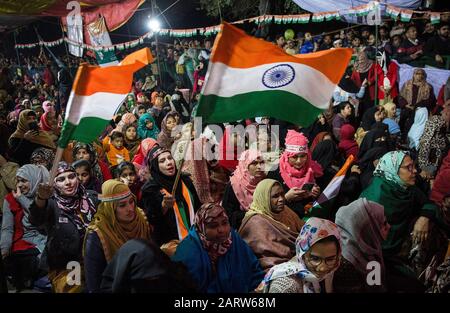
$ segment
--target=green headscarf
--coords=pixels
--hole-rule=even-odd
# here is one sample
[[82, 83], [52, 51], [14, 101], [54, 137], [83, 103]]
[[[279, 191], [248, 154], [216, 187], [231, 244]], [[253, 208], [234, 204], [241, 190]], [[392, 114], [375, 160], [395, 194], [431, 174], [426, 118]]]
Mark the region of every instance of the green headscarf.
[[245, 217], [249, 217], [255, 214], [261, 214], [269, 217], [273, 219], [274, 217], [271, 210], [270, 200], [272, 187], [276, 184], [281, 184], [277, 181], [272, 179], [265, 179], [258, 183], [255, 189], [253, 196], [253, 200], [247, 213]]
[[398, 173], [403, 160], [407, 154], [402, 151], [392, 151], [387, 153], [380, 159], [378, 164], [373, 174], [374, 177], [382, 177], [388, 181], [392, 182], [401, 187], [406, 188], [408, 187], [403, 180], [399, 177]]

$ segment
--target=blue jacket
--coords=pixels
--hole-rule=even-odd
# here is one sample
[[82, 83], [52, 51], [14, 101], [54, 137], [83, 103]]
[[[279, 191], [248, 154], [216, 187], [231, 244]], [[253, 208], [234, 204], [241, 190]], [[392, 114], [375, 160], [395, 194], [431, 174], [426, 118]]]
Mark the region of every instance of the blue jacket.
[[251, 249], [241, 238], [234, 229], [231, 230], [232, 244], [227, 253], [219, 258], [216, 265], [217, 269], [215, 276], [212, 272], [210, 259], [206, 251], [203, 247], [194, 225], [191, 228], [188, 235], [178, 246], [172, 260], [182, 262], [188, 269], [200, 292], [215, 293], [247, 293], [252, 291], [257, 287], [264, 277], [264, 273], [258, 260]]

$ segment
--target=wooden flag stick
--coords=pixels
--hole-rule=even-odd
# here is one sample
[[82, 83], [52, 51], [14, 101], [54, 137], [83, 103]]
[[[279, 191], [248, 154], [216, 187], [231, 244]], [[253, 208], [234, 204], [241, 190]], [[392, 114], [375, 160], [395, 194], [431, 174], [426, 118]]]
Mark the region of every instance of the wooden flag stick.
[[[182, 133], [182, 137], [180, 140], [180, 144], [182, 144], [186, 141], [186, 145], [184, 148], [182, 152], [182, 159], [181, 159], [179, 164], [177, 173], [173, 187], [172, 192], [172, 196], [176, 197], [175, 196], [175, 193], [180, 179], [182, 166], [183, 166], [187, 150], [191, 141], [191, 137], [193, 124], [192, 122], [189, 128], [188, 127], [187, 135]], [[183, 135], [188, 136], [184, 141], [183, 139]]]
[[54, 177], [55, 179], [57, 168], [58, 170], [58, 165], [62, 157], [64, 150], [63, 148], [58, 147], [56, 151], [55, 157], [52, 168], [51, 167], [49, 182], [50, 185], [53, 185]]

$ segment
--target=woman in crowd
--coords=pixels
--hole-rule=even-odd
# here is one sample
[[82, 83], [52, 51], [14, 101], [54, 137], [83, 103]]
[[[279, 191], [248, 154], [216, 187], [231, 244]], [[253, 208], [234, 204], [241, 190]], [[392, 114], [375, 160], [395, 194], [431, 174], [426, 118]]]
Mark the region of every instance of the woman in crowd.
[[136, 197], [137, 203], [139, 203], [141, 199], [141, 189], [144, 183], [140, 181], [134, 165], [130, 162], [122, 161], [117, 167], [115, 171], [115, 178], [128, 186], [135, 197]]
[[190, 174], [192, 180], [198, 195], [201, 203], [208, 203], [206, 202], [219, 203], [222, 199], [228, 180], [228, 175], [226, 175], [225, 170], [218, 164], [217, 160], [214, 160], [211, 151], [212, 145], [208, 139], [204, 137], [201, 137], [190, 142], [183, 165], [182, 171]]
[[260, 153], [256, 150], [246, 150], [241, 155], [238, 166], [226, 187], [223, 197], [222, 205], [225, 209], [230, 220], [231, 225], [234, 229], [238, 230], [245, 214], [249, 209], [253, 199], [253, 194], [258, 183], [266, 177], [266, 173], [264, 170], [264, 161]]
[[399, 105], [402, 109], [399, 125], [402, 130], [403, 139], [406, 139], [406, 136], [410, 129], [414, 121], [415, 109], [419, 107], [423, 107], [427, 108], [428, 112], [431, 112], [436, 102], [432, 86], [426, 81], [426, 72], [422, 69], [419, 68], [414, 70], [412, 79], [408, 80], [401, 89], [399, 100]]
[[437, 205], [441, 206], [445, 196], [450, 192], [450, 150], [445, 158], [444, 158], [435, 178], [430, 195], [430, 199], [434, 201]]
[[175, 127], [180, 124], [180, 116], [178, 112], [171, 111], [166, 115], [162, 121], [161, 126], [161, 131], [158, 136], [157, 141], [160, 146], [166, 149], [171, 149], [173, 144], [177, 138], [174, 132]]
[[[368, 200], [364, 198], [360, 198], [346, 206], [341, 207], [336, 214], [335, 222], [338, 226], [340, 231], [342, 247], [342, 262], [334, 277], [334, 286], [336, 292], [351, 292], [355, 293], [368, 292], [381, 292], [386, 290], [386, 285], [384, 263], [382, 249], [382, 243], [387, 237], [390, 227], [384, 214], [384, 207], [377, 203]], [[378, 276], [378, 281], [373, 285], [369, 285], [367, 278], [373, 268], [379, 269]], [[377, 262], [375, 266], [371, 266], [370, 262]]]
[[38, 165], [42, 165], [48, 169], [49, 170], [50, 170], [53, 164], [55, 155], [54, 151], [50, 149], [41, 147], [42, 148], [37, 148], [32, 154], [30, 158], [30, 163], [33, 164]]
[[92, 167], [89, 161], [82, 159], [72, 163], [72, 167], [76, 170], [77, 176], [80, 182], [84, 187], [87, 190], [92, 190], [97, 192], [101, 192], [101, 185], [97, 177], [96, 178], [93, 172]]
[[323, 170], [323, 175], [315, 180], [317, 184], [321, 189], [324, 189], [336, 174], [344, 160], [340, 154], [337, 146], [333, 139], [329, 138], [331, 139], [324, 140], [318, 143], [311, 155], [312, 159], [320, 165]]
[[346, 124], [341, 127], [341, 135], [339, 145], [339, 152], [346, 158], [347, 158], [351, 155], [353, 155], [355, 159], [355, 163], [357, 161], [357, 157], [359, 152], [359, 147], [355, 139], [355, 130], [353, 126], [349, 124]]
[[427, 178], [430, 179], [435, 176], [437, 170], [442, 160], [443, 156], [445, 156], [449, 148], [449, 141], [447, 137], [447, 133], [449, 126], [448, 120], [450, 116], [450, 110], [444, 110], [441, 115], [435, 115], [428, 119], [425, 125], [424, 131], [419, 144], [418, 163], [421, 170], [426, 173]]
[[408, 262], [407, 258], [410, 252], [411, 240], [415, 243], [421, 243], [425, 244], [428, 237], [432, 221], [435, 220], [437, 208], [416, 185], [416, 177], [417, 171], [413, 161], [410, 156], [401, 151], [392, 151], [384, 155], [380, 160], [374, 172], [374, 177], [372, 182], [362, 193], [360, 197], [383, 205], [387, 221], [391, 226], [388, 236], [382, 245], [387, 276], [392, 278], [388, 282], [388, 290], [417, 290], [421, 290], [420, 283], [416, 280], [413, 272], [408, 269]]
[[102, 281], [102, 275], [107, 265], [112, 259], [123, 244], [132, 239], [141, 239], [150, 240], [151, 230], [144, 212], [138, 207], [136, 198], [126, 184], [115, 180], [109, 180], [102, 184], [102, 194], [98, 198], [102, 201], [99, 205], [93, 221], [88, 227], [85, 240], [84, 255], [84, 264], [87, 292], [98, 292]]
[[387, 125], [388, 125], [388, 129], [391, 136], [391, 138], [395, 138], [394, 142], [400, 139], [401, 131], [400, 127], [397, 122], [396, 104], [392, 102], [388, 102], [383, 105], [385, 114], [386, 117], [383, 119], [383, 123]]
[[95, 150], [92, 144], [87, 144], [79, 142], [74, 145], [72, 152], [73, 157], [73, 161], [76, 161], [82, 159], [89, 161], [92, 167], [95, 176], [99, 181], [101, 185], [103, 182], [112, 178], [112, 176], [109, 170], [108, 166], [105, 162], [98, 158], [97, 152]]
[[304, 223], [294, 212], [285, 205], [284, 191], [280, 183], [271, 179], [263, 179], [257, 186], [254, 192], [253, 199], [249, 209], [246, 214], [239, 229], [239, 234], [242, 238], [250, 247], [257, 257], [263, 269], [267, 271], [273, 266], [290, 260], [295, 254], [295, 241]]
[[12, 275], [14, 279], [14, 284], [17, 290], [21, 290], [26, 287], [30, 287], [37, 278], [39, 262], [47, 240], [47, 238], [43, 230], [35, 226], [30, 223], [30, 207], [36, 195], [39, 183], [47, 183], [49, 178], [49, 173], [46, 167], [28, 164], [20, 167], [16, 174], [17, 186], [11, 193], [7, 194], [3, 202], [3, 207], [0, 248], [1, 248], [1, 256], [12, 269]]
[[427, 108], [423, 107], [420, 107], [416, 109], [416, 110], [414, 118], [414, 122], [410, 129], [408, 133], [408, 137], [409, 147], [410, 149], [414, 149], [417, 151], [419, 148], [420, 143], [420, 139], [422, 136], [425, 129], [425, 126], [429, 116]]
[[360, 173], [359, 177], [362, 189], [364, 189], [369, 186], [373, 178], [373, 173], [381, 157], [385, 155], [389, 150], [385, 147], [375, 147], [368, 150], [364, 155], [358, 162], [357, 164]]
[[201, 293], [245, 293], [252, 292], [258, 285], [264, 277], [264, 273], [256, 257], [250, 248], [241, 238], [234, 229], [230, 227], [229, 220], [224, 208], [217, 204], [208, 203], [201, 206], [195, 217], [195, 223], [190, 230], [188, 236], [179, 244], [175, 254], [172, 259], [184, 263]]
[[312, 217], [306, 223], [302, 228], [296, 242], [296, 254], [290, 261], [274, 266], [266, 275], [261, 285], [258, 289], [262, 289], [266, 293], [329, 293], [333, 292], [333, 274], [339, 268], [342, 248], [341, 247], [339, 230], [336, 224], [328, 220]]
[[137, 131], [138, 135], [140, 139], [147, 139], [145, 138], [157, 139], [159, 133], [159, 129], [153, 117], [150, 113], [144, 113], [139, 119]]
[[155, 140], [151, 138], [146, 138], [141, 141], [139, 148], [136, 154], [133, 158], [132, 162], [138, 172], [139, 178], [141, 182], [145, 182], [150, 178], [149, 171], [147, 164], [147, 156], [149, 151], [157, 144], [156, 140]]
[[285, 144], [286, 148], [281, 156], [279, 169], [268, 174], [268, 178], [274, 179], [278, 181], [282, 184], [287, 202], [287, 206], [289, 207], [302, 218], [304, 215], [304, 207], [308, 202], [312, 201], [320, 195], [321, 190], [319, 186], [315, 184], [317, 178], [323, 176], [323, 171], [320, 165], [312, 159], [311, 153], [308, 147], [308, 141], [304, 135], [293, 130], [289, 130], [287, 135]]
[[131, 159], [134, 157], [138, 150], [141, 142], [141, 140], [138, 136], [137, 132], [137, 128], [135, 124], [130, 124], [128, 125], [123, 127], [124, 140], [124, 144], [125, 148], [129, 151], [129, 154]]
[[368, 133], [364, 137], [362, 141], [359, 149], [358, 158], [359, 159], [363, 158], [367, 152], [371, 149], [375, 147], [384, 147], [389, 150], [390, 148], [390, 139], [388, 131], [388, 127], [382, 123], [376, 123]]
[[314, 137], [312, 142], [310, 146], [310, 150], [312, 154], [313, 153], [317, 145], [321, 142], [327, 140], [332, 140], [333, 138], [333, 136], [331, 132], [325, 131], [324, 132], [320, 132]]
[[384, 107], [380, 106], [375, 106], [367, 109], [363, 116], [362, 115], [361, 127], [358, 128], [356, 134], [355, 138], [360, 146], [366, 134], [372, 129], [375, 124], [382, 122], [385, 116], [385, 112]]
[[40, 128], [44, 131], [48, 132], [51, 137], [55, 142], [58, 138], [61, 130], [61, 124], [53, 104], [52, 102], [47, 100], [43, 102], [42, 106], [45, 113], [41, 116], [40, 121]]
[[191, 180], [187, 175], [181, 174], [176, 190], [173, 190], [178, 169], [177, 169], [173, 158], [171, 152], [159, 146], [155, 146], [150, 150], [148, 159], [151, 177], [142, 188], [142, 207], [146, 213], [150, 224], [154, 226], [153, 238], [159, 246], [172, 241], [176, 242], [180, 241], [186, 237], [191, 226], [194, 222], [195, 213], [201, 205], [197, 195], [195, 188]]
[[77, 293], [83, 291], [83, 274], [81, 284], [70, 285], [67, 280], [67, 276], [70, 271], [66, 266], [71, 262], [77, 262], [82, 263], [82, 250], [83, 242], [86, 230], [91, 221], [93, 220], [97, 205], [97, 193], [92, 191], [86, 191], [77, 178], [75, 170], [65, 162], [60, 162], [57, 171], [54, 181], [54, 193], [52, 186], [47, 184], [39, 184], [34, 201], [30, 207], [30, 222], [37, 227], [44, 227], [48, 235], [47, 243], [45, 249], [46, 256], [49, 269], [49, 278], [52, 283], [53, 290], [57, 293]]
[[54, 150], [56, 147], [52, 139], [46, 131], [39, 131], [39, 127], [36, 118], [36, 114], [30, 110], [24, 110], [20, 113], [16, 131], [11, 136], [9, 140], [10, 156], [16, 160], [20, 165], [24, 165], [28, 163], [33, 152], [38, 148], [42, 147], [52, 149]]

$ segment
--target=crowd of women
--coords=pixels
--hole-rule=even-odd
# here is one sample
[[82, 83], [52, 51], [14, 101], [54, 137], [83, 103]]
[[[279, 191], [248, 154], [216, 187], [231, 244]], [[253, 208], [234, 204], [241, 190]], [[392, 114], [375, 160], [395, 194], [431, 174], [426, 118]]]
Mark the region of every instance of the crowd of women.
[[[3, 60], [0, 81], [0, 136], [0, 193], [2, 197], [1, 231], [0, 290], [34, 288], [45, 292], [190, 292], [213, 293], [448, 292], [450, 287], [450, 184], [448, 178], [450, 170], [449, 132], [450, 126], [450, 77], [437, 97], [423, 69], [417, 68], [412, 79], [400, 87], [394, 63], [387, 63], [388, 72], [384, 73], [371, 49], [370, 42], [364, 43], [336, 88], [328, 108], [310, 125], [296, 125], [270, 117], [258, 117], [221, 125], [224, 135], [219, 137], [204, 124], [201, 135], [191, 131], [191, 120], [194, 115], [209, 56], [209, 43], [194, 56], [192, 48], [200, 43], [185, 46], [184, 62], [201, 63], [185, 81], [179, 77], [178, 83], [164, 91], [150, 75], [144, 80], [136, 79], [131, 92], [112, 121], [94, 143], [71, 142], [65, 150], [52, 182], [49, 172], [54, 163], [55, 150], [63, 122], [70, 72], [61, 70], [57, 78], [49, 64], [41, 74], [32, 64], [20, 75], [10, 72], [11, 62]], [[345, 175], [338, 193], [318, 206], [316, 202], [348, 158], [354, 160]], [[231, 131], [233, 125], [253, 126], [259, 131], [256, 142]], [[271, 135], [275, 125], [280, 131], [275, 141]], [[192, 157], [199, 150], [203, 157]], [[215, 157], [205, 157], [209, 150]], [[362, 31], [361, 38], [370, 37]]]

